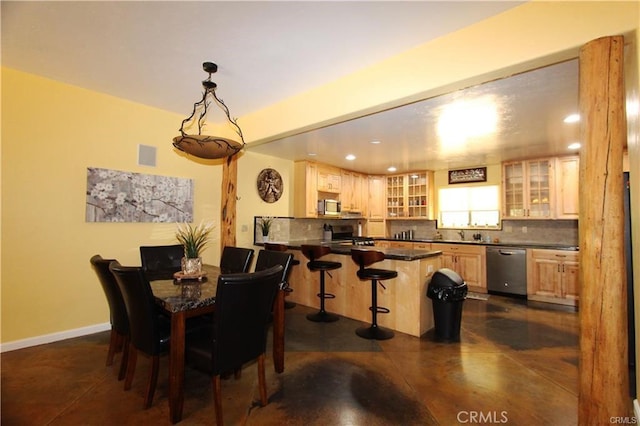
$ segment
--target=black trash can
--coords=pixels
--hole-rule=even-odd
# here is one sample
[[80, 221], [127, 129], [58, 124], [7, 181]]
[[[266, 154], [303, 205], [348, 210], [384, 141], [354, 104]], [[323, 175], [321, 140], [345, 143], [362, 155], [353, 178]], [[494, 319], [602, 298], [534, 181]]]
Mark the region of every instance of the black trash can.
[[468, 290], [467, 285], [459, 274], [452, 270], [447, 268], [442, 268], [434, 273], [428, 286], [427, 295], [432, 301], [435, 326], [435, 338], [439, 341], [447, 341], [458, 342], [460, 339], [460, 329], [463, 303], [466, 297]]

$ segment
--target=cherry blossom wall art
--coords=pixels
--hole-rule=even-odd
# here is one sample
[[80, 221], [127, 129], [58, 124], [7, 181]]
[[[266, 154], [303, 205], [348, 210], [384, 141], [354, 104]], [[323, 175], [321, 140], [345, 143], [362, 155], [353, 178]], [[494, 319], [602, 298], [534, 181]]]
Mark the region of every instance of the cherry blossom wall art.
[[87, 168], [86, 217], [86, 222], [139, 222], [180, 223], [193, 221], [193, 180], [184, 178], [162, 176], [143, 174], [99, 168]]

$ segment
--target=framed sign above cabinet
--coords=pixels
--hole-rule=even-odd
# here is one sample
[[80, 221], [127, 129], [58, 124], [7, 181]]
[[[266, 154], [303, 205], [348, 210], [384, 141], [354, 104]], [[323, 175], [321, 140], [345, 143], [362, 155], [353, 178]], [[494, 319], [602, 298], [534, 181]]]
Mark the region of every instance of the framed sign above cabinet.
[[474, 168], [455, 170], [449, 170], [448, 175], [448, 183], [451, 184], [465, 183], [480, 182], [487, 182], [487, 167], [478, 167]]

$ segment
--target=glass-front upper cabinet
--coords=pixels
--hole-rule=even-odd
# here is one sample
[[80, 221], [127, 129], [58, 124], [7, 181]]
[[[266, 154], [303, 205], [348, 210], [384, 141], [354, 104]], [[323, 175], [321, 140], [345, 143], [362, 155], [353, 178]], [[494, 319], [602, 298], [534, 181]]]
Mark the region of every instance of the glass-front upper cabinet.
[[431, 201], [433, 172], [429, 171], [422, 171], [401, 175], [387, 176], [386, 198], [387, 204], [386, 216], [388, 219], [401, 218], [418, 218], [422, 219], [430, 217], [432, 208]]
[[503, 218], [547, 219], [552, 217], [553, 189], [552, 185], [553, 163], [551, 159], [532, 160], [506, 163], [503, 166]]
[[428, 194], [429, 187], [427, 174], [425, 171], [420, 173], [412, 173], [407, 176], [407, 189], [408, 217], [419, 217], [424, 218], [429, 216], [428, 203], [429, 205]]
[[404, 208], [404, 192], [405, 178], [404, 174], [399, 176], [387, 176], [387, 183], [386, 193], [387, 197], [387, 217], [390, 218], [405, 217]]

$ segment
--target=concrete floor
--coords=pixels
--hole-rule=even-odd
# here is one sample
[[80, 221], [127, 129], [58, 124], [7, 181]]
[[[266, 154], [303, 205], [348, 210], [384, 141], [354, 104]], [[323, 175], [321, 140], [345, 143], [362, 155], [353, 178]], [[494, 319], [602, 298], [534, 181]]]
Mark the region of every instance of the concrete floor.
[[[231, 378], [222, 382], [224, 419], [227, 425], [410, 425], [494, 423], [521, 425], [577, 425], [578, 315], [541, 304], [528, 306], [523, 301], [491, 295], [488, 301], [467, 299], [464, 304], [460, 343], [437, 343], [430, 332], [420, 338], [397, 333], [393, 339], [379, 342], [360, 339], [353, 331], [363, 323], [344, 318], [334, 323], [312, 323], [304, 315], [314, 310], [300, 305], [286, 311], [286, 346], [285, 373], [275, 374], [268, 351], [267, 374], [269, 405], [261, 408], [257, 403], [257, 368], [254, 363], [245, 367], [239, 380]], [[158, 384], [152, 407], [142, 410], [144, 387], [150, 360], [140, 356], [132, 390], [125, 392], [116, 377], [120, 358], [110, 367], [105, 367], [109, 333], [106, 332], [1, 354], [1, 421], [3, 425], [170, 425], [167, 398], [168, 359], [162, 358]], [[196, 371], [186, 369], [183, 425], [215, 424], [210, 380]]]

